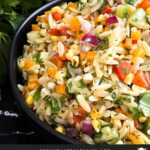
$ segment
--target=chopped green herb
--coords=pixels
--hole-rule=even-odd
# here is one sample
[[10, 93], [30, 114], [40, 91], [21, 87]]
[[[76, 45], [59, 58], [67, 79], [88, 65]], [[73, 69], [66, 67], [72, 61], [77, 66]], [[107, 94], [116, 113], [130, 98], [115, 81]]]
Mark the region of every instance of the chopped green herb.
[[71, 82], [67, 84], [67, 88], [69, 94], [70, 93], [72, 92], [72, 82]]
[[118, 103], [121, 104], [122, 104], [126, 101], [127, 102], [131, 102], [131, 99], [122, 97], [119, 97], [117, 100]]
[[57, 99], [55, 97], [51, 96], [49, 99], [48, 103], [51, 107], [52, 111], [52, 113], [57, 113], [61, 110], [60, 109], [58, 105]]
[[87, 83], [86, 85], [83, 80], [81, 80], [79, 88], [83, 88], [87, 87]]
[[41, 63], [43, 61], [40, 57], [40, 53], [39, 52], [37, 53], [33, 56], [33, 58], [36, 62]]
[[108, 39], [102, 39], [100, 42], [100, 43], [97, 48], [98, 49], [104, 50], [105, 49], [108, 47], [109, 43]]
[[129, 73], [127, 69], [126, 68], [122, 68], [122, 71], [126, 74], [128, 74]]
[[37, 101], [40, 99], [41, 87], [39, 87], [35, 92], [33, 96], [33, 98], [36, 102]]
[[117, 96], [116, 92], [113, 92], [111, 95], [112, 98], [114, 102], [117, 100]]
[[67, 97], [68, 96], [64, 95], [60, 97], [60, 101], [62, 105], [65, 103]]
[[138, 108], [133, 108], [129, 110], [129, 114], [130, 112], [132, 116], [134, 120], [135, 120], [141, 117], [142, 115], [140, 111], [139, 112]]

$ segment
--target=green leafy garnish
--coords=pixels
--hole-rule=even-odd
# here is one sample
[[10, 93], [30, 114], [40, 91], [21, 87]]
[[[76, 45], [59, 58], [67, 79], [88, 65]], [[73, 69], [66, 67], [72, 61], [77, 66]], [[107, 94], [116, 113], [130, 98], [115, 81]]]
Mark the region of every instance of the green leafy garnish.
[[40, 99], [41, 87], [39, 87], [35, 92], [33, 96], [33, 98], [36, 102], [37, 101]]
[[134, 120], [135, 120], [141, 117], [142, 115], [140, 111], [139, 112], [138, 108], [133, 108], [129, 110], [129, 114], [130, 112], [132, 116]]
[[67, 88], [69, 94], [70, 93], [72, 92], [72, 82], [71, 82], [67, 84]]
[[48, 103], [51, 107], [52, 113], [58, 113], [60, 110], [57, 100], [55, 97], [51, 96], [48, 100]]
[[41, 57], [40, 52], [36, 53], [33, 57], [33, 58], [36, 62], [41, 63], [43, 61], [40, 57], [40, 55]]
[[64, 95], [60, 97], [60, 101], [62, 105], [65, 103], [67, 97], [68, 96]]
[[111, 95], [112, 98], [114, 102], [117, 100], [117, 96], [116, 92], [113, 92]]
[[119, 97], [117, 100], [117, 101], [120, 105], [124, 103], [126, 101], [127, 102], [131, 102], [131, 99], [122, 97]]
[[150, 93], [147, 93], [145, 94], [141, 97], [139, 101], [140, 105], [139, 106], [144, 114], [145, 116], [149, 117], [150, 115]]
[[102, 39], [100, 42], [99, 46], [98, 44], [98, 49], [99, 49], [103, 50], [107, 48], [109, 43], [108, 39]]
[[79, 88], [83, 88], [87, 87], [87, 84], [82, 80], [81, 80]]

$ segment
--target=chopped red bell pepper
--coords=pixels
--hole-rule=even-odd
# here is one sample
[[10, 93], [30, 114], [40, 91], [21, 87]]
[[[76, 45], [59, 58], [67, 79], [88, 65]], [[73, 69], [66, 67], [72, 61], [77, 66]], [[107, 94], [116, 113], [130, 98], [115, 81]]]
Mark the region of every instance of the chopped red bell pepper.
[[119, 64], [118, 65], [114, 65], [113, 67], [113, 71], [117, 74], [118, 77], [123, 83], [125, 79], [127, 74], [130, 73], [134, 73], [134, 67], [130, 64], [123, 60], [124, 61], [119, 62]]
[[142, 87], [146, 88], [150, 86], [148, 81], [144, 72], [140, 70], [138, 70], [134, 76], [133, 83], [141, 87]]
[[111, 8], [109, 4], [108, 3], [105, 7], [105, 9], [101, 11], [101, 14], [106, 14], [104, 13], [110, 14], [111, 12]]

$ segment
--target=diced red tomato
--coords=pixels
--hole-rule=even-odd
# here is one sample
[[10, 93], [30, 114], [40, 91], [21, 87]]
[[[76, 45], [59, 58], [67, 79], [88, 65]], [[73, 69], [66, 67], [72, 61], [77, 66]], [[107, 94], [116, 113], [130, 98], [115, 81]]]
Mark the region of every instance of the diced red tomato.
[[63, 36], [67, 36], [68, 38], [69, 34], [67, 33], [68, 29], [67, 27], [61, 27], [60, 31], [60, 35]]
[[109, 4], [108, 3], [105, 7], [105, 9], [101, 11], [101, 14], [106, 14], [104, 13], [110, 14], [111, 12], [111, 8]]
[[86, 112], [81, 106], [79, 109], [78, 107], [78, 111], [79, 115], [75, 115], [74, 113], [73, 117], [74, 123], [79, 123], [86, 118]]
[[52, 14], [53, 18], [57, 21], [61, 20], [62, 18], [62, 14], [58, 13], [60, 12], [55, 12], [53, 13]]
[[136, 129], [138, 126], [138, 120], [134, 120], [134, 125]]
[[50, 29], [52, 30], [48, 33], [51, 35], [59, 35], [60, 33], [61, 32], [57, 29]]
[[132, 40], [132, 44], [137, 44], [138, 41], [136, 40]]
[[146, 9], [150, 7], [150, 0], [143, 0], [142, 3], [139, 4], [139, 7], [145, 9], [143, 10], [148, 10]]
[[141, 87], [142, 87], [146, 88], [150, 86], [146, 77], [145, 73], [143, 71], [139, 70], [138, 70], [134, 76], [133, 83]]
[[58, 68], [62, 68], [63, 64], [63, 62], [60, 56], [58, 55], [56, 55], [52, 57], [51, 60]]
[[117, 75], [119, 79], [120, 79], [123, 83], [125, 79], [127, 74], [130, 73], [134, 73], [134, 67], [130, 64], [125, 61], [121, 61], [119, 65], [115, 65], [113, 66], [113, 70]]

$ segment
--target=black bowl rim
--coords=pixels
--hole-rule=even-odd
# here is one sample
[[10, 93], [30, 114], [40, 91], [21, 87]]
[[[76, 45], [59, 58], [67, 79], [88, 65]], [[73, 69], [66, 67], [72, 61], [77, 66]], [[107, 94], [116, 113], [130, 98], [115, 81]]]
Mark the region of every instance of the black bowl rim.
[[67, 142], [73, 144], [84, 144], [79, 141], [75, 139], [70, 138], [64, 135], [57, 132], [47, 123], [41, 121], [38, 117], [38, 115], [33, 112], [25, 103], [17, 86], [17, 83], [15, 73], [15, 71], [17, 70], [13, 69], [13, 62], [15, 58], [16, 49], [14, 49], [16, 44], [17, 44], [17, 40], [20, 33], [23, 28], [25, 28], [26, 24], [36, 16], [40, 13], [45, 11], [46, 9], [51, 8], [51, 7], [61, 3], [65, 1], [62, 0], [55, 0], [51, 2], [44, 5], [38, 9], [26, 18], [25, 20], [20, 26], [17, 30], [15, 34], [12, 42], [11, 45], [9, 53], [9, 60], [8, 64], [9, 74], [10, 83], [13, 94], [15, 97], [18, 104], [19, 102], [19, 105], [27, 115], [28, 116], [38, 125], [42, 128], [43, 128], [48, 132]]

